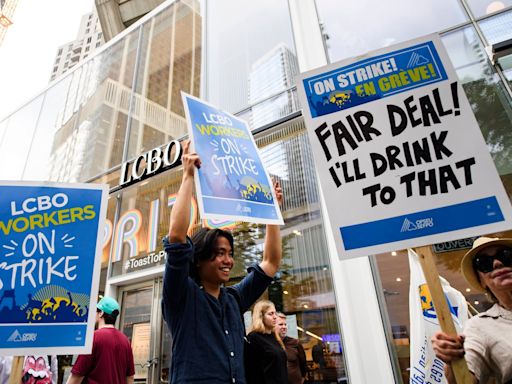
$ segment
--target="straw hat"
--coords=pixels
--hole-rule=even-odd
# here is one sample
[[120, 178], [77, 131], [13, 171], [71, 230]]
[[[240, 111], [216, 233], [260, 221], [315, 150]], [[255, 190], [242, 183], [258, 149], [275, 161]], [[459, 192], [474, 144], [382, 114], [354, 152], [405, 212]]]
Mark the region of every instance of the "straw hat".
[[475, 289], [485, 292], [484, 288], [481, 284], [478, 277], [478, 273], [474, 270], [472, 262], [474, 256], [483, 249], [493, 246], [497, 246], [502, 245], [512, 247], [512, 239], [508, 238], [500, 238], [478, 237], [474, 242], [471, 250], [466, 253], [462, 260], [461, 265], [461, 269], [464, 277], [469, 284], [471, 286]]

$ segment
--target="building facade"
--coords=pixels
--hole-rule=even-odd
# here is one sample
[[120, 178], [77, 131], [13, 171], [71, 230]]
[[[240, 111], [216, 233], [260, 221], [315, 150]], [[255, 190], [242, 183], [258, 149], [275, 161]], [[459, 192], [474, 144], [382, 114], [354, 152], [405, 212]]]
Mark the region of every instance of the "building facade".
[[59, 77], [68, 71], [80, 62], [92, 54], [94, 50], [101, 46], [104, 42], [102, 31], [96, 11], [94, 11], [82, 16], [77, 36], [75, 40], [62, 45], [58, 47], [53, 69], [50, 80], [52, 81], [56, 78]]
[[[171, 341], [162, 319], [160, 305], [164, 259], [160, 239], [168, 232], [170, 212], [182, 177], [179, 167], [132, 183], [122, 183], [122, 168], [131, 167], [136, 158], [175, 139], [181, 140], [187, 133], [180, 91], [198, 96], [249, 121], [269, 174], [281, 181], [284, 190], [283, 267], [265, 295], [289, 316], [291, 331], [300, 339], [307, 353], [309, 382], [334, 383], [405, 383], [409, 381], [410, 328], [409, 317], [409, 269], [406, 250], [340, 262], [326, 220], [309, 142], [297, 100], [293, 74], [430, 33], [439, 33], [465, 90], [507, 193], [512, 199], [512, 55], [489, 56], [485, 48], [509, 40], [512, 29], [512, 1], [456, 0], [436, 0], [423, 4], [398, 0], [391, 5], [371, 0], [344, 2], [342, 6], [335, 0], [264, 0], [256, 2], [229, 0], [168, 0], [133, 24], [63, 76], [56, 79], [46, 91], [0, 121], [0, 179], [107, 183], [110, 187], [102, 260], [101, 291], [116, 297], [123, 303], [119, 326], [130, 338], [137, 363], [137, 381], [157, 384], [168, 379]], [[247, 266], [262, 256], [262, 227], [238, 223], [200, 220], [195, 201], [192, 205], [191, 233], [201, 226], [231, 228], [238, 244], [231, 282], [241, 279]], [[468, 242], [462, 239], [457, 245], [438, 245], [435, 249], [439, 271], [479, 311], [490, 305], [484, 296], [471, 291], [457, 269]]]
[[12, 19], [18, 2], [18, 0], [1, 0], [0, 3], [0, 46], [1, 46], [4, 38], [9, 26], [13, 23]]

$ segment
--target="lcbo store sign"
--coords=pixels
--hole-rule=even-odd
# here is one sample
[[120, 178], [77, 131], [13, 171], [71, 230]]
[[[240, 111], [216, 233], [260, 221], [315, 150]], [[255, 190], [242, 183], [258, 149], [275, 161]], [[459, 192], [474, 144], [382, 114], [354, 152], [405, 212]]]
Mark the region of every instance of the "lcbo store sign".
[[[172, 140], [167, 144], [163, 150], [159, 147], [154, 148], [138, 156], [135, 160], [126, 162], [122, 166], [119, 185], [121, 186], [125, 186], [144, 179], [166, 170], [181, 165], [182, 148], [178, 140]], [[175, 149], [173, 153], [173, 148]]]

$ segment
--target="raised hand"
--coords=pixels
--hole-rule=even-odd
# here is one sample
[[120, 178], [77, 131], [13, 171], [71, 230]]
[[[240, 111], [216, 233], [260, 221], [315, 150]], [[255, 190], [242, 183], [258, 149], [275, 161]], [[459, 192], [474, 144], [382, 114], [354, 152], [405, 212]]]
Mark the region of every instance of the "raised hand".
[[201, 168], [201, 161], [198, 154], [194, 152], [190, 152], [190, 140], [183, 141], [183, 149], [182, 160], [184, 176], [194, 176], [194, 167]]

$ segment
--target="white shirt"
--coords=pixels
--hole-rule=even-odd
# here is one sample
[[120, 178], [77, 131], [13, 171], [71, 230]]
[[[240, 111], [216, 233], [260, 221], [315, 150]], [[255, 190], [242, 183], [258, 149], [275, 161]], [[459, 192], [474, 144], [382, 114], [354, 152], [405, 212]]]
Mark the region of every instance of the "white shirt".
[[9, 378], [10, 376], [13, 357], [11, 356], [0, 356], [0, 384], [8, 384]]
[[464, 343], [465, 355], [469, 369], [478, 379], [480, 384], [486, 384], [490, 378], [496, 378], [498, 384], [506, 383], [512, 380], [512, 311], [508, 310], [497, 304], [485, 312], [479, 314], [468, 321], [464, 330], [466, 338]]

